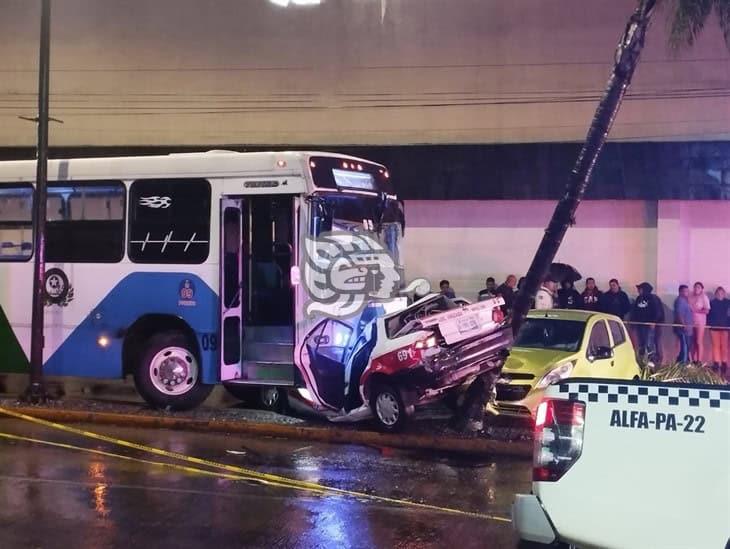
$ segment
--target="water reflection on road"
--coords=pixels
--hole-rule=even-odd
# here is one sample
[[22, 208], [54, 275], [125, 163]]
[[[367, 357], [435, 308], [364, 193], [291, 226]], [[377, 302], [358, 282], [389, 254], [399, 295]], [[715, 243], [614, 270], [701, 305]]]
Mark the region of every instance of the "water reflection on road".
[[[273, 486], [203, 476], [132, 461], [15, 441], [0, 440], [0, 529], [3, 549], [34, 547], [51, 548], [164, 547], [383, 547], [515, 547], [510, 524], [339, 496], [325, 496]], [[88, 427], [105, 434], [177, 452], [334, 487], [506, 517], [514, 492], [529, 490], [530, 463], [523, 460], [474, 461], [434, 455], [415, 454], [370, 448], [208, 434]], [[0, 419], [1, 432], [77, 445], [155, 461], [169, 460], [8, 419]]]

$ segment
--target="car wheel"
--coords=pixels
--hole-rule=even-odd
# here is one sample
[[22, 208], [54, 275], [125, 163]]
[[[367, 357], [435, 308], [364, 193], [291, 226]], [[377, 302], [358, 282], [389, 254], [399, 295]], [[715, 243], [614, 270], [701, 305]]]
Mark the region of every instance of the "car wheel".
[[279, 413], [285, 413], [288, 408], [288, 400], [286, 391], [278, 387], [261, 387], [258, 392], [258, 404], [262, 409]]
[[444, 405], [448, 408], [453, 412], [457, 412], [463, 403], [465, 394], [464, 392], [451, 391], [444, 396], [443, 401]]
[[395, 386], [387, 383], [381, 383], [374, 386], [371, 396], [370, 402], [372, 414], [379, 429], [385, 432], [397, 432], [402, 431], [408, 420], [406, 409], [401, 393]]
[[154, 407], [175, 410], [186, 410], [194, 408], [203, 402], [212, 390], [213, 386], [203, 384], [199, 361], [194, 347], [181, 332], [167, 332], [152, 336], [145, 344], [141, 360], [134, 373], [134, 380], [137, 390], [147, 403]]
[[236, 384], [226, 384], [225, 388], [232, 396], [248, 405], [266, 410], [280, 413], [284, 413], [288, 408], [288, 401], [286, 392], [280, 388], [267, 386], [256, 386]]

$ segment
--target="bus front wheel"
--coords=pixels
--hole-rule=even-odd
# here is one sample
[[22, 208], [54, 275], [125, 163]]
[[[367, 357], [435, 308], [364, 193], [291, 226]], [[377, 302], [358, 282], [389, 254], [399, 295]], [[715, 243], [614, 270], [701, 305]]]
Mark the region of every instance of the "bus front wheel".
[[189, 340], [180, 332], [167, 332], [152, 336], [146, 343], [142, 354], [142, 358], [134, 374], [135, 386], [145, 401], [153, 407], [174, 410], [189, 410], [201, 404], [209, 395], [213, 387], [202, 383], [199, 361]]

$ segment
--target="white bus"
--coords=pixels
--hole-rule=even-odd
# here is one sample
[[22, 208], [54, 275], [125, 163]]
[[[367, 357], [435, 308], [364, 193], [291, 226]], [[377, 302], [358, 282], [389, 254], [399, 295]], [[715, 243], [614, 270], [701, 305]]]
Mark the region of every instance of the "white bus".
[[[297, 387], [307, 389], [318, 405], [326, 405], [309, 384], [327, 384], [327, 372], [300, 372], [293, 351], [317, 320], [303, 314], [306, 292], [298, 277], [306, 236], [330, 229], [357, 230], [364, 225], [379, 232], [396, 261], [405, 218], [384, 166], [356, 158], [328, 153], [211, 151], [203, 153], [140, 157], [88, 158], [49, 161], [46, 254], [44, 375], [119, 379], [132, 374], [139, 394], [152, 406], [186, 410], [201, 403], [215, 384], [222, 382], [239, 397], [256, 388], [274, 404], [280, 388]], [[33, 204], [36, 161], [12, 161], [0, 165], [0, 373], [27, 371], [30, 346], [33, 257]]]

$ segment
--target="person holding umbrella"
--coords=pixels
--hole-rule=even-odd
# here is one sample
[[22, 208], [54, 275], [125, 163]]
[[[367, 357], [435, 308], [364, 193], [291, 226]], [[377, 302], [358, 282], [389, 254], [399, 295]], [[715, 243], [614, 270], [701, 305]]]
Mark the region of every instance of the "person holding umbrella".
[[581, 309], [581, 296], [575, 288], [572, 280], [567, 279], [562, 282], [560, 291], [558, 289], [558, 300], [559, 308], [564, 309]]

